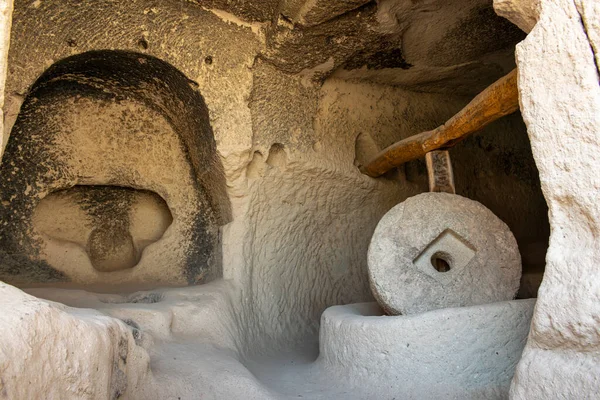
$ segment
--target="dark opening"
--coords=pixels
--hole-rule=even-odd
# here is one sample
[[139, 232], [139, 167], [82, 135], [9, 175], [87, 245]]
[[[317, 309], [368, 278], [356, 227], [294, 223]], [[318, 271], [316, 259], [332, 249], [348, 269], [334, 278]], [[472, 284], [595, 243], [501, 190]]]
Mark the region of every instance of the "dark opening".
[[450, 271], [451, 267], [450, 261], [450, 257], [446, 254], [442, 252], [437, 252], [432, 255], [431, 259], [431, 263], [434, 268], [439, 272], [446, 272]]

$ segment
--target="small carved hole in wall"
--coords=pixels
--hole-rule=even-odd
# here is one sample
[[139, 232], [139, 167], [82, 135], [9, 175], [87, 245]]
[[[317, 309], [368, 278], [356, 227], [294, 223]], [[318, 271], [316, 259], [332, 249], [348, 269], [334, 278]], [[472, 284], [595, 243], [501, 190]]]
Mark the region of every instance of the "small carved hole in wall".
[[274, 167], [280, 169], [285, 169], [287, 162], [287, 155], [285, 151], [284, 145], [280, 143], [274, 143], [269, 150], [269, 154], [266, 162], [269, 166]]
[[252, 179], [258, 178], [263, 176], [266, 168], [265, 160], [261, 152], [255, 151], [253, 155], [252, 159], [248, 165], [246, 170], [246, 174], [247, 178]]
[[149, 45], [146, 39], [145, 38], [141, 38], [138, 42], [138, 47], [142, 50], [147, 50], [149, 46]]
[[378, 154], [380, 150], [377, 145], [373, 138], [369, 133], [364, 132], [357, 135], [355, 142], [355, 155], [354, 164], [357, 168], [368, 164], [368, 162], [374, 158]]
[[447, 253], [441, 252], [437, 252], [432, 255], [431, 260], [432, 265], [437, 271], [442, 273], [450, 271], [451, 267], [451, 261], [450, 257]]

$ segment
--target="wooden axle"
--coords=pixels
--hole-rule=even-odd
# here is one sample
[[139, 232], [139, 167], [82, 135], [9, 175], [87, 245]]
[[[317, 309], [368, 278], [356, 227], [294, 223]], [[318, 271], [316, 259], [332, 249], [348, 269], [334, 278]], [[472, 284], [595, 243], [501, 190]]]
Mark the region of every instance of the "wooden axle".
[[481, 129], [490, 123], [519, 109], [517, 82], [517, 70], [515, 69], [508, 74], [495, 82], [478, 95], [460, 111], [444, 124], [433, 130], [421, 133], [402, 140], [388, 147], [382, 151], [366, 165], [361, 168], [361, 172], [372, 177], [378, 177], [393, 168], [412, 160], [417, 159], [434, 150], [450, 148], [471, 134]]
[[447, 150], [435, 150], [427, 153], [425, 156], [426, 165], [428, 174], [429, 188], [429, 192], [444, 192], [454, 194], [456, 194], [454, 179], [451, 161], [449, 153]]

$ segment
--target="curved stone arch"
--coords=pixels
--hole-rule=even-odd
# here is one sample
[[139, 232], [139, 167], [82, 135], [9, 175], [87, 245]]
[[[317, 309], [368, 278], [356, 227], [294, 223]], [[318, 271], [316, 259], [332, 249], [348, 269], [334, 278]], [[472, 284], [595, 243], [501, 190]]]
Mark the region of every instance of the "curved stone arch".
[[67, 57], [53, 64], [33, 84], [27, 96], [36, 96], [42, 91], [57, 84], [70, 85], [84, 85], [102, 95], [106, 95], [107, 85], [116, 97], [129, 97], [135, 99], [156, 110], [166, 118], [180, 137], [199, 185], [206, 188], [210, 203], [221, 226], [228, 223], [232, 217], [224, 179], [223, 167], [217, 153], [213, 132], [209, 120], [208, 109], [202, 96], [196, 88], [197, 84], [172, 65], [158, 58], [144, 54], [119, 50], [94, 50]]
[[[10, 275], [19, 276], [23, 263], [34, 260], [38, 272], [29, 275], [24, 281], [69, 280], [73, 277], [58, 272], [39, 255], [40, 241], [32, 232], [31, 222], [35, 208], [41, 199], [53, 192], [83, 185], [109, 185], [154, 191], [166, 200], [178, 222], [173, 229], [185, 238], [183, 246], [171, 237], [170, 249], [179, 254], [178, 262], [185, 258], [178, 272], [159, 278], [158, 282], [180, 284], [183, 280], [189, 284], [204, 282], [220, 275], [220, 243], [218, 227], [229, 222], [231, 215], [222, 164], [219, 159], [206, 105], [194, 82], [170, 64], [152, 56], [117, 50], [100, 50], [78, 54], [56, 62], [39, 77], [28, 92], [14, 126], [0, 168], [7, 179], [0, 183], [1, 213], [11, 228], [0, 228], [0, 248], [7, 268], [0, 272], [5, 280], [11, 281]], [[137, 152], [134, 158], [147, 157], [142, 152], [148, 151], [148, 167], [156, 174], [156, 170], [162, 168], [161, 180], [176, 181], [168, 183], [138, 177], [145, 174], [145, 168], [128, 159], [125, 149], [121, 155], [100, 154], [92, 173], [71, 157], [79, 148], [97, 146], [105, 133], [109, 142], [121, 134], [119, 129], [127, 130], [129, 151]], [[96, 114], [105, 112], [114, 118], [116, 128], [101, 124], [94, 130], [99, 117], [95, 115], [79, 119], [72, 125], [76, 108], [88, 103], [97, 105]], [[150, 282], [159, 270], [156, 266], [149, 272], [114, 272], [110, 281]], [[82, 121], [92, 126], [74, 142], [63, 139], [82, 126]], [[103, 282], [103, 278], [91, 274], [83, 281]], [[175, 197], [169, 189], [178, 185], [186, 186]], [[171, 139], [166, 141], [158, 138], [164, 130]], [[89, 163], [92, 150], [82, 150]], [[165, 258], [162, 263], [173, 263], [175, 256]], [[86, 135], [90, 135], [90, 142], [80, 139]], [[120, 109], [111, 109], [113, 104], [119, 104]]]

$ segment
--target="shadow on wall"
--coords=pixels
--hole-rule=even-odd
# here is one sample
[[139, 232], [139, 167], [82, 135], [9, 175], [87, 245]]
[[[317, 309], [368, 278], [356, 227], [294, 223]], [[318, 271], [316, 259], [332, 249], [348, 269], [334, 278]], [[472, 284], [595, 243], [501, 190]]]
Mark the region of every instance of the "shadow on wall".
[[[138, 283], [189, 284], [206, 282], [221, 275], [219, 226], [229, 222], [231, 213], [222, 165], [219, 159], [206, 105], [195, 83], [171, 65], [154, 57], [131, 52], [106, 50], [89, 52], [66, 58], [52, 65], [34, 84], [24, 102], [11, 133], [0, 169], [0, 219], [0, 279], [13, 284], [22, 284], [69, 281], [81, 284], [134, 284]], [[44, 208], [51, 203], [65, 206], [54, 214]], [[145, 215], [144, 226], [134, 224], [139, 215]], [[132, 229], [145, 233], [138, 239]], [[47, 216], [53, 221], [50, 229]]]

